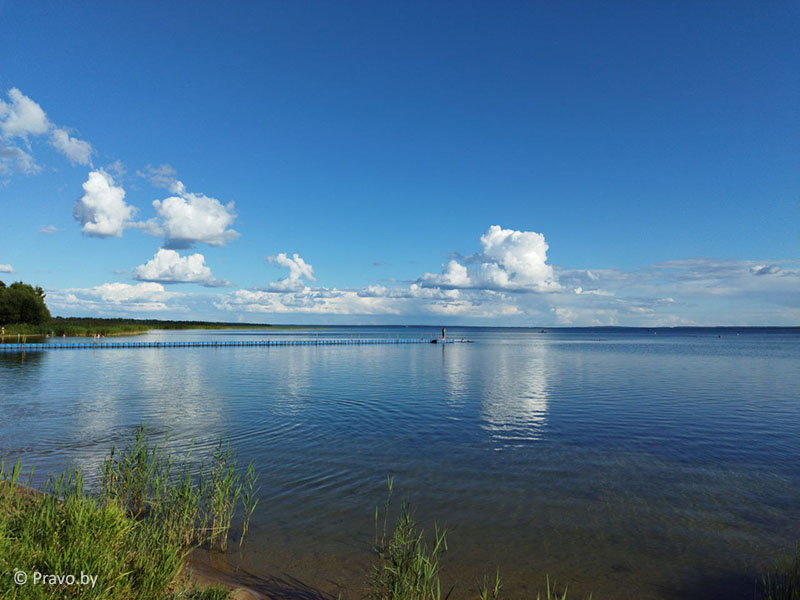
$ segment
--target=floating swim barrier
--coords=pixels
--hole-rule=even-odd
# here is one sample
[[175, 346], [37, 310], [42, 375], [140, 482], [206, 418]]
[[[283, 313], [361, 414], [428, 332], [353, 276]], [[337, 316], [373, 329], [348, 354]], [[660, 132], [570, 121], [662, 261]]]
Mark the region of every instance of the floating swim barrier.
[[417, 338], [380, 338], [372, 339], [350, 338], [336, 338], [332, 339], [278, 340], [221, 342], [217, 341], [153, 342], [119, 342], [65, 343], [56, 342], [44, 343], [18, 343], [0, 344], [0, 352], [16, 352], [49, 350], [108, 349], [159, 348], [184, 348], [207, 347], [221, 348], [226, 347], [275, 347], [298, 346], [323, 346], [340, 345], [344, 346], [361, 345], [418, 344], [426, 344], [435, 343], [444, 344], [467, 343], [469, 340]]

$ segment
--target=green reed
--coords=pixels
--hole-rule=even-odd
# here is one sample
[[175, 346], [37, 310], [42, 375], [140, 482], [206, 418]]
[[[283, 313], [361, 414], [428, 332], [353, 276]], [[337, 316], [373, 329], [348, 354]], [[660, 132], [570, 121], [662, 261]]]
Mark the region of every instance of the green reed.
[[258, 477], [255, 471], [254, 465], [250, 463], [245, 473], [244, 484], [244, 490], [242, 498], [243, 514], [242, 527], [239, 544], [241, 546], [248, 532], [250, 520], [258, 502], [258, 489], [256, 486]]
[[757, 600], [800, 600], [800, 551], [797, 551], [795, 557], [762, 577], [757, 595]]
[[[118, 600], [137, 597], [146, 600], [221, 600], [230, 596], [227, 589], [216, 587], [205, 590], [191, 590], [185, 573], [187, 554], [197, 545], [226, 550], [234, 518], [241, 513], [240, 546], [257, 502], [257, 476], [252, 463], [242, 475], [237, 469], [238, 461], [229, 446], [219, 444], [209, 464], [192, 469], [188, 454], [179, 456], [170, 451], [166, 437], [161, 443], [150, 443], [145, 428], [140, 426], [122, 449], [113, 446], [101, 469], [101, 484], [98, 494], [87, 492], [82, 471], [71, 468], [47, 480], [41, 493], [19, 486], [23, 468], [19, 461], [9, 468], [0, 462], [0, 571], [9, 571], [9, 577], [0, 577], [0, 598], [53, 599], [67, 597]], [[98, 574], [95, 588], [35, 585], [17, 586], [11, 577], [13, 569], [54, 574]]]
[[[485, 575], [479, 591], [479, 600], [499, 600], [502, 587], [502, 582], [499, 574], [499, 570], [497, 570], [495, 577], [492, 581]], [[544, 593], [537, 593], [536, 600], [567, 600], [567, 588], [561, 594], [556, 591], [555, 585], [551, 586], [549, 576], [547, 576], [545, 582], [546, 587]], [[590, 594], [588, 600], [592, 600], [592, 594]]]
[[210, 542], [212, 546], [218, 543], [221, 550], [226, 550], [228, 534], [235, 509], [242, 492], [241, 478], [236, 471], [237, 461], [232, 455], [229, 445], [223, 445], [221, 440], [212, 456], [212, 463], [210, 475], [209, 501], [210, 513]]
[[498, 569], [495, 576], [493, 584], [489, 579], [487, 575], [485, 575], [480, 590], [480, 600], [498, 600], [502, 586], [502, 584]]
[[249, 522], [257, 502], [255, 488], [257, 477], [253, 464], [249, 465], [243, 476], [238, 469], [238, 460], [228, 445], [220, 442], [212, 454], [210, 464], [201, 466], [194, 474], [190, 468], [189, 453], [181, 458], [175, 455], [167, 448], [168, 438], [157, 444], [150, 444], [145, 428], [139, 427], [126, 447], [120, 451], [114, 446], [102, 467], [102, 487], [105, 497], [118, 501], [125, 509], [138, 518], [169, 524], [167, 535], [186, 546], [197, 545], [226, 551], [234, 518], [237, 514], [241, 514], [240, 545], [249, 527]]
[[[379, 529], [380, 511], [376, 507], [375, 518], [375, 547], [376, 563], [373, 574], [371, 597], [375, 600], [442, 600], [442, 594], [439, 574], [440, 558], [447, 548], [446, 534], [435, 525], [432, 543], [430, 547], [424, 535], [424, 531], [417, 526], [407, 503], [403, 503], [398, 517], [390, 532], [388, 528], [388, 515], [390, 508], [394, 481], [389, 477], [387, 498], [384, 505], [383, 524]], [[449, 597], [451, 590], [444, 595], [445, 599]]]

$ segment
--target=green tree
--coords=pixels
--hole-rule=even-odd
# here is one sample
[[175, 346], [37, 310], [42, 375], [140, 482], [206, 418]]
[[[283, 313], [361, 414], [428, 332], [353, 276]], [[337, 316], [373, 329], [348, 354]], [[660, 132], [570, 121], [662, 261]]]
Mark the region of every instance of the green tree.
[[51, 319], [50, 313], [45, 303], [46, 294], [40, 286], [34, 287], [19, 281], [7, 286], [0, 280], [0, 324], [24, 323], [29, 324], [40, 324]]

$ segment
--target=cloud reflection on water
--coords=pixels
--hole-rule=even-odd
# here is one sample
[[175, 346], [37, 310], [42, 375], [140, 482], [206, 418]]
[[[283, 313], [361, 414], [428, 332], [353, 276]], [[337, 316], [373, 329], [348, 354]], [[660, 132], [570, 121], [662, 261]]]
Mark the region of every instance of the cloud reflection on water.
[[494, 368], [486, 377], [481, 400], [481, 426], [498, 444], [497, 449], [541, 439], [544, 435], [547, 422], [549, 398], [548, 391], [548, 347], [545, 341], [524, 346], [512, 345], [498, 345], [494, 347]]

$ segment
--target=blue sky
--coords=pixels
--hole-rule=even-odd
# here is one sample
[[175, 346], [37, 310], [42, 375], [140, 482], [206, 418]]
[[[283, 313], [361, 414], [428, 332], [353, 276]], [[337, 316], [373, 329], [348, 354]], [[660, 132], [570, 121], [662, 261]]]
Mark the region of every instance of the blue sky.
[[556, 325], [800, 324], [800, 44], [797, 40], [800, 11], [796, 3], [683, 2], [319, 3], [29, 3], [0, 1], [0, 270], [5, 281], [19, 279], [45, 286], [52, 313], [277, 322]]

